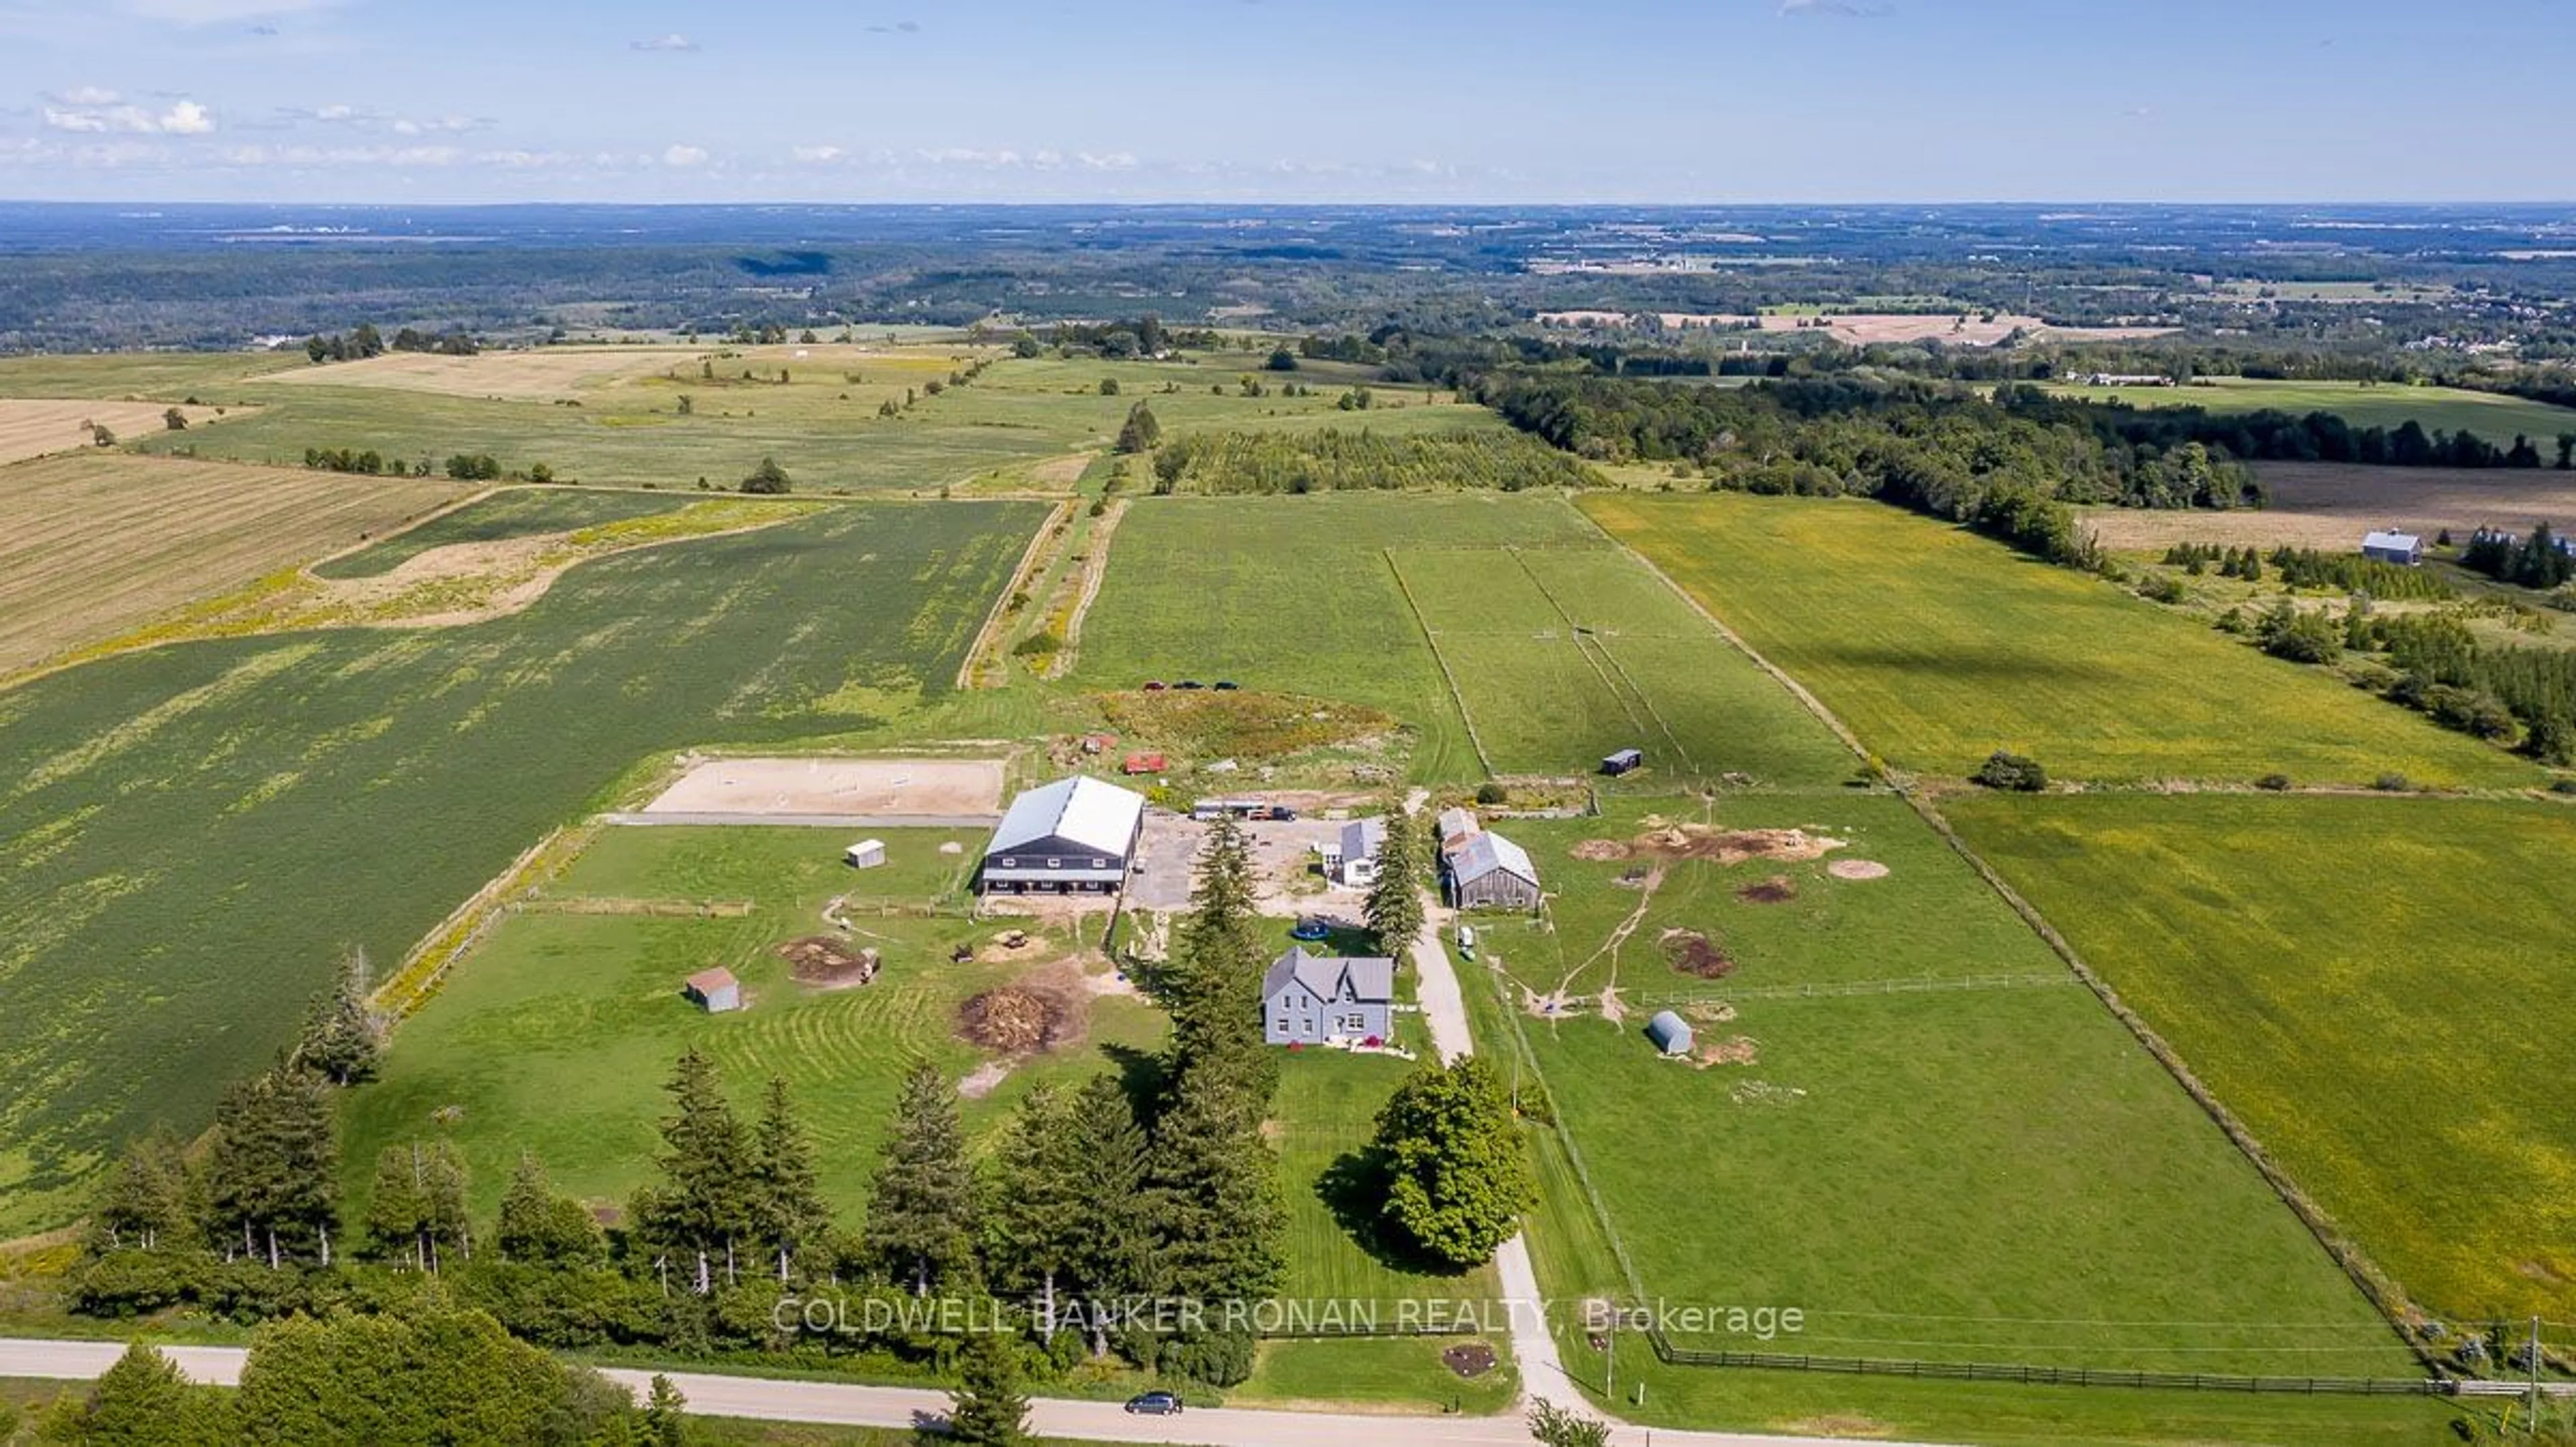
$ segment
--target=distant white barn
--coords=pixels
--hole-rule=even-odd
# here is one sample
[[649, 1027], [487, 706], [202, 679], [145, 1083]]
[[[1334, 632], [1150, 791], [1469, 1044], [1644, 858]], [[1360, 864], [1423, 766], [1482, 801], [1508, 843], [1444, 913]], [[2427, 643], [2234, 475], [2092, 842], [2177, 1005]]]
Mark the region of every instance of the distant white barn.
[[2423, 545], [2420, 535], [2393, 531], [2370, 531], [2365, 536], [2360, 550], [2365, 558], [2408, 566], [2421, 564]]
[[850, 845], [845, 852], [845, 862], [852, 868], [872, 868], [881, 866], [886, 862], [885, 845], [881, 839], [870, 838]]

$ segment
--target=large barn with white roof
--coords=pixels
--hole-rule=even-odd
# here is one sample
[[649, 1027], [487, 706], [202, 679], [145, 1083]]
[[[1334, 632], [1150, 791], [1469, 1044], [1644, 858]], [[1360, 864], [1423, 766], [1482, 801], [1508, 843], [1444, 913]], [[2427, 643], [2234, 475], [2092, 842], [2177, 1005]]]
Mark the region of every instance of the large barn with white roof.
[[1141, 794], [1087, 777], [1071, 777], [1022, 793], [1012, 802], [987, 846], [979, 873], [979, 888], [986, 893], [1112, 893], [1120, 889], [1132, 864], [1146, 801]]

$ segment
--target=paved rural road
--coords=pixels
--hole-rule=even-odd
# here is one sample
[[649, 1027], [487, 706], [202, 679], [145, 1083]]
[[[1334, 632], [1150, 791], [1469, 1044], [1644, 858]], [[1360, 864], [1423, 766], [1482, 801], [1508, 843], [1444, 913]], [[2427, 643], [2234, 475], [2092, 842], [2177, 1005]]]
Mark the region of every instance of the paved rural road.
[[[1531, 1439], [1520, 1417], [1408, 1417], [1199, 1408], [1176, 1418], [1132, 1417], [1117, 1403], [1040, 1399], [1033, 1403], [1032, 1426], [1041, 1435], [1071, 1439], [1216, 1447], [1349, 1447], [1355, 1443], [1399, 1442], [1427, 1447], [1527, 1447]], [[945, 1393], [921, 1389], [676, 1372], [667, 1374], [696, 1413], [782, 1422], [908, 1428], [943, 1419], [949, 1406]], [[86, 1381], [103, 1373], [124, 1350], [119, 1343], [0, 1339], [0, 1376]], [[1622, 1447], [1848, 1447], [1848, 1440], [1621, 1427], [1611, 1439]], [[164, 1351], [194, 1380], [219, 1385], [236, 1385], [246, 1353], [238, 1347], [164, 1347]], [[639, 1393], [649, 1384], [650, 1373], [615, 1368], [604, 1375]]]

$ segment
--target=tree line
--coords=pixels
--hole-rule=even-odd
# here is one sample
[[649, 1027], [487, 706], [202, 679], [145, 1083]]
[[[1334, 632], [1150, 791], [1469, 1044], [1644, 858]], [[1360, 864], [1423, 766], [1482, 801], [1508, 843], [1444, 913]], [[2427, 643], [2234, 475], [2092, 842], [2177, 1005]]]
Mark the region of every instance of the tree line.
[[313, 364], [373, 358], [390, 351], [471, 357], [480, 351], [479, 343], [461, 328], [441, 333], [426, 333], [407, 326], [399, 329], [389, 343], [372, 323], [362, 323], [347, 333], [310, 335], [305, 339], [303, 349]]
[[1580, 488], [1599, 484], [1599, 477], [1579, 460], [1522, 438], [1493, 431], [1390, 436], [1368, 429], [1325, 428], [1310, 432], [1244, 431], [1197, 432], [1163, 443], [1155, 453], [1153, 491], [1158, 495], [1185, 493], [1217, 495], [1299, 493], [1362, 489], [1469, 489], [1513, 492], [1535, 488]]
[[2283, 597], [2250, 619], [2239, 609], [2221, 618], [2221, 629], [2250, 635], [2266, 653], [2300, 664], [2333, 665], [2360, 654], [2355, 680], [2390, 701], [2421, 712], [2443, 726], [2518, 750], [2551, 766], [2576, 766], [2576, 654], [2557, 649], [2482, 644], [2455, 607], [2434, 612], [2384, 613], [2375, 609], [2369, 595], [2356, 593], [2339, 611], [2331, 607], [2301, 608]]

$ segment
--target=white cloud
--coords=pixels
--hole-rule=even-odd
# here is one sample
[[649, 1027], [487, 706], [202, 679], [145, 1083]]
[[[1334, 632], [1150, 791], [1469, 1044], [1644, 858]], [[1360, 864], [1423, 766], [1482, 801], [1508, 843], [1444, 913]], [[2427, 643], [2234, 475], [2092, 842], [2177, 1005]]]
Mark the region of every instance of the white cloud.
[[841, 160], [847, 154], [842, 147], [835, 145], [794, 146], [791, 153], [794, 160], [802, 164], [830, 164]]
[[160, 113], [132, 104], [93, 106], [46, 106], [42, 114], [46, 125], [52, 129], [79, 134], [118, 134], [205, 135], [217, 130], [216, 118], [210, 110], [196, 101], [181, 99]]
[[629, 48], [643, 52], [677, 53], [697, 51], [700, 47], [697, 42], [684, 35], [675, 32], [648, 39], [632, 41]]
[[682, 144], [673, 144], [664, 151], [661, 158], [663, 165], [673, 168], [684, 169], [702, 166], [709, 160], [709, 153], [703, 148]]
[[315, 107], [281, 107], [278, 112], [287, 122], [329, 125], [353, 130], [383, 132], [408, 137], [466, 133], [491, 127], [493, 121], [459, 116], [422, 118], [398, 116], [339, 102]]
[[104, 107], [118, 104], [122, 99], [121, 94], [113, 90], [91, 86], [78, 86], [63, 91], [46, 93], [45, 99], [66, 107]]
[[1132, 170], [1140, 165], [1139, 159], [1130, 152], [1116, 152], [1106, 154], [1078, 153], [1076, 160], [1085, 168], [1097, 170]]

